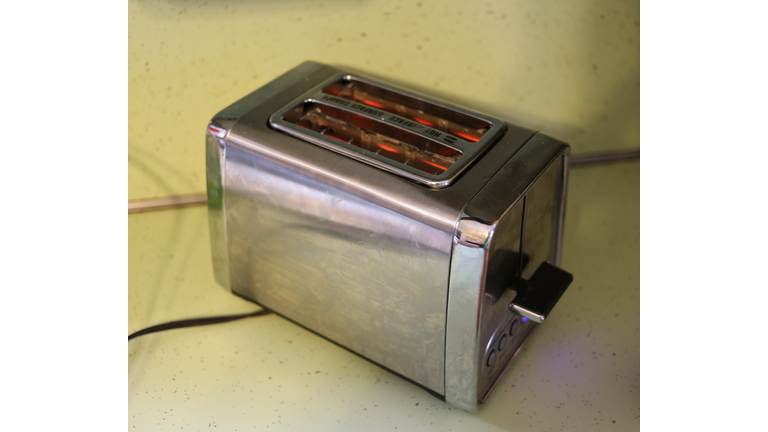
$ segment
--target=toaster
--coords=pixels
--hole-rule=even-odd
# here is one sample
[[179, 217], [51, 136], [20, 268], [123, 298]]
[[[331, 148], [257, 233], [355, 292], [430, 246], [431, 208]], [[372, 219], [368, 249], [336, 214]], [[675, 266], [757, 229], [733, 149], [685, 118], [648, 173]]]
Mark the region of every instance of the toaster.
[[474, 412], [486, 401], [531, 332], [544, 321], [573, 278], [558, 267], [561, 253], [570, 146], [547, 135], [347, 71], [307, 61], [216, 114], [208, 125], [206, 139], [207, 200], [214, 272], [217, 282], [235, 295], [254, 302], [400, 376], [455, 407]]

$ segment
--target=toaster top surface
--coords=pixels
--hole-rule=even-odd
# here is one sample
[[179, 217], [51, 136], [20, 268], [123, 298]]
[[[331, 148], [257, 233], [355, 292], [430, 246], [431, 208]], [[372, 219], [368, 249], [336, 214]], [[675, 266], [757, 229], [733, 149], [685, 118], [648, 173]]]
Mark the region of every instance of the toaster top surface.
[[[338, 107], [320, 99], [323, 95], [341, 99], [338, 95], [323, 94], [322, 90], [348, 81], [371, 82], [336, 68], [313, 62], [305, 62], [218, 113], [211, 123], [226, 130], [227, 145], [235, 145], [257, 153], [264, 158], [311, 176], [317, 179], [430, 225], [452, 233], [463, 208], [497, 171], [534, 135], [535, 131], [420, 96], [413, 100], [433, 103], [432, 112], [448, 117], [441, 109], [451, 110], [458, 118], [450, 118], [465, 123], [471, 120], [486, 125], [481, 135], [474, 129], [475, 135], [459, 138], [436, 127], [421, 129], [413, 125], [391, 125], [404, 120], [408, 110], [400, 116], [384, 115], [387, 121], [379, 121], [363, 114], [371, 105], [357, 103], [358, 110], [346, 107], [340, 116], [359, 115], [354, 121], [371, 121], [393, 127], [384, 132], [399, 132], [396, 138], [417, 136], [415, 130], [421, 130], [422, 147], [406, 142], [395, 148], [392, 141], [376, 141], [382, 134], [365, 138], [366, 144], [359, 142], [360, 148], [335, 138], [303, 126], [281, 121], [291, 110], [310, 105], [309, 110], [318, 109], [318, 104], [333, 109]], [[398, 161], [367, 150], [362, 146], [379, 144], [409, 153], [411, 159], [421, 156], [437, 165], [451, 159], [432, 144], [441, 144], [435, 139], [426, 137], [430, 131], [439, 132], [445, 148], [459, 150], [461, 156], [445, 171], [432, 175]], [[398, 89], [398, 95], [412, 96], [410, 92]], [[376, 82], [377, 88], [389, 89], [393, 87]], [[422, 119], [437, 125], [437, 118]], [[377, 99], [368, 102], [378, 104], [387, 100]], [[456, 122], [446, 121], [448, 127]]]

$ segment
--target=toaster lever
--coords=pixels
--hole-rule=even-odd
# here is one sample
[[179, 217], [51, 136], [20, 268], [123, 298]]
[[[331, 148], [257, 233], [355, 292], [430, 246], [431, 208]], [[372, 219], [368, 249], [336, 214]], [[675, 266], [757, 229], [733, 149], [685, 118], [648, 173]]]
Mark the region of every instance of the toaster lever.
[[[497, 254], [498, 260], [508, 267], [504, 270], [512, 275], [518, 275], [528, 266], [530, 259], [530, 255], [523, 253], [522, 255], [514, 251], [500, 251]], [[519, 281], [518, 276], [511, 276], [511, 285], [502, 283], [488, 284], [486, 287], [485, 297], [493, 304], [500, 300], [501, 298], [509, 288], [514, 288]]]
[[544, 261], [527, 282], [521, 278], [518, 284], [516, 296], [509, 305], [509, 310], [538, 323], [543, 322], [573, 280], [573, 276], [569, 273]]

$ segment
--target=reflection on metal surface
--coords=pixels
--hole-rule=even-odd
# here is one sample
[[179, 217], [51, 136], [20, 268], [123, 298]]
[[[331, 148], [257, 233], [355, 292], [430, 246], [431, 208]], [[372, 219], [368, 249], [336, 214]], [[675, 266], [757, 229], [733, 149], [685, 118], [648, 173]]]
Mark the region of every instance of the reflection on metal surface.
[[464, 245], [455, 240], [451, 258], [449, 298], [448, 303], [448, 315], [446, 323], [445, 368], [445, 400], [451, 405], [472, 412], [476, 411], [478, 397], [476, 389], [478, 386], [480, 365], [486, 364], [478, 358], [479, 345], [478, 322], [481, 313], [480, 304], [485, 254], [484, 248]]
[[553, 262], [557, 254], [555, 249], [557, 230], [557, 223], [563, 197], [560, 194], [560, 184], [564, 167], [562, 163], [563, 159], [559, 157], [540, 175], [536, 182], [529, 190], [526, 195], [525, 210], [525, 218], [521, 249], [531, 257], [531, 264], [522, 270], [520, 276], [526, 280], [530, 278], [542, 262], [546, 261]]
[[[206, 203], [206, 197], [204, 193], [184, 196], [174, 196], [156, 199], [129, 201], [128, 208], [128, 213], [142, 212], [205, 205]], [[613, 151], [584, 154], [570, 155], [570, 167], [578, 167], [591, 166], [614, 162], [634, 160], [640, 158], [640, 149], [635, 150], [629, 150]]]
[[490, 232], [488, 225], [480, 221], [469, 219], [463, 219], [459, 221], [456, 231], [456, 241], [460, 244], [469, 247], [484, 247], [489, 236]]
[[[414, 214], [420, 215], [425, 211], [424, 203], [413, 202], [413, 196], [399, 196], [397, 200], [366, 200], [333, 184], [318, 182], [316, 178], [276, 164], [264, 157], [255, 157], [252, 151], [232, 145], [227, 148], [225, 202], [231, 284], [232, 290], [320, 334], [441, 394], [443, 390], [443, 358], [446, 286], [453, 225], [439, 223], [444, 217], [424, 218], [420, 221], [385, 207], [394, 201], [408, 204], [404, 209], [418, 209]], [[334, 164], [341, 156], [325, 151], [328, 157], [327, 163]], [[368, 166], [351, 161], [351, 167], [364, 168]], [[314, 159], [315, 165], [327, 162], [321, 159]], [[370, 190], [374, 185], [360, 184]]]

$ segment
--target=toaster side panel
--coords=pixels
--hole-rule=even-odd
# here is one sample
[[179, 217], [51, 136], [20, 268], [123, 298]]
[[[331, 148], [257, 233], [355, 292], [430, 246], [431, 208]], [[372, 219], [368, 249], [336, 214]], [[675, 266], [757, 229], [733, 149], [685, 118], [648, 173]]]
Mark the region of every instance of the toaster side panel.
[[565, 154], [553, 161], [536, 181], [525, 196], [525, 224], [522, 242], [522, 248], [528, 263], [522, 268], [521, 277], [526, 280], [530, 279], [541, 263], [546, 261], [554, 265], [559, 265], [559, 258], [557, 236], [563, 230], [558, 217], [561, 209], [564, 205], [562, 192], [565, 185], [564, 176], [566, 172]]
[[487, 398], [536, 324], [519, 319], [507, 307], [515, 296], [514, 286], [519, 276], [528, 277], [545, 260], [557, 265], [562, 227], [568, 145], [540, 133], [532, 137], [491, 179], [465, 207], [454, 236], [446, 330], [446, 402], [472, 412]]
[[225, 198], [227, 206], [226, 219], [231, 285], [233, 291], [262, 305], [440, 394], [444, 394], [444, 356], [446, 305], [451, 240], [452, 234], [388, 209], [348, 191], [317, 180], [310, 175], [270, 161], [247, 149], [231, 144], [227, 149]]
[[[557, 265], [554, 258], [558, 256], [555, 238], [562, 228], [557, 216], [562, 205], [562, 194], [564, 166], [564, 158], [561, 153], [544, 166], [543, 170], [516, 205], [504, 215], [495, 228], [487, 256], [488, 261], [481, 312], [478, 358], [478, 394], [480, 403], [484, 402], [503, 375], [524, 341], [539, 324], [526, 320], [510, 311], [508, 305], [515, 299], [518, 277], [528, 280], [544, 261]], [[568, 148], [561, 147], [560, 152]]]

